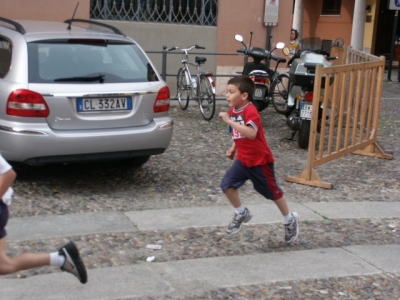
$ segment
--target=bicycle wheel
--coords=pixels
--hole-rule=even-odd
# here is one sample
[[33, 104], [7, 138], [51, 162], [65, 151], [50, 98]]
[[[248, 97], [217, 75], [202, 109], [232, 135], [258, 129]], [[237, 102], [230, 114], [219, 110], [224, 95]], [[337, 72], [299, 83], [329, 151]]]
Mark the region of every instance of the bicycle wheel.
[[198, 90], [199, 92], [198, 99], [200, 111], [204, 119], [208, 121], [212, 119], [215, 112], [215, 95], [213, 92], [211, 84], [208, 78], [204, 76], [203, 75], [200, 79], [200, 85]]
[[278, 113], [285, 114], [289, 111], [288, 105], [289, 85], [289, 76], [286, 74], [279, 74], [273, 82], [271, 89], [272, 91], [272, 104], [275, 109]]
[[188, 74], [186, 69], [182, 68], [180, 68], [178, 72], [177, 79], [177, 98], [180, 106], [182, 110], [186, 110], [188, 106], [190, 95], [191, 86], [189, 81], [189, 74]]

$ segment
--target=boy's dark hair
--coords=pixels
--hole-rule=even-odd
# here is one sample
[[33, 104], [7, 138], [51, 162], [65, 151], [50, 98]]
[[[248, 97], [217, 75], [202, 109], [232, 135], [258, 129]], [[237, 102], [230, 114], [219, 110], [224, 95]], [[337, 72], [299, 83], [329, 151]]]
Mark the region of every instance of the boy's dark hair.
[[241, 76], [237, 76], [230, 79], [227, 84], [231, 84], [237, 86], [238, 90], [239, 88], [240, 93], [247, 93], [248, 95], [248, 100], [252, 102], [254, 90], [254, 83], [248, 76], [244, 75], [239, 75]]
[[298, 39], [298, 31], [297, 30], [292, 28], [291, 31], [293, 31], [295, 34], [295, 39]]

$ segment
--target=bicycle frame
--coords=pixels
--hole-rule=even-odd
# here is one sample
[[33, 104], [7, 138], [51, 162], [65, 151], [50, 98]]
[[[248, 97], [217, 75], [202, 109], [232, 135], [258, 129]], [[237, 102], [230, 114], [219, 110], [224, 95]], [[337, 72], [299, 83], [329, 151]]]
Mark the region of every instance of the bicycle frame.
[[[184, 67], [184, 68], [187, 72], [188, 73], [184, 73], [190, 77], [191, 78], [187, 78], [187, 82], [189, 82], [191, 87], [192, 96], [194, 99], [198, 99], [200, 83], [200, 80], [203, 76], [207, 78], [210, 82], [212, 89], [212, 90], [215, 95], [215, 86], [214, 82], [212, 78], [213, 74], [211, 72], [207, 72], [203, 71], [200, 63], [196, 64], [197, 63], [193, 63], [188, 60], [188, 49], [180, 49], [183, 51], [182, 56], [182, 63]], [[196, 74], [192, 75], [190, 71], [189, 65], [193, 65], [196, 69]], [[196, 85], [195, 87], [194, 85], [193, 78], [195, 79]]]
[[[185, 49], [178, 47], [173, 47], [167, 50], [168, 51], [179, 49], [182, 53], [181, 63], [184, 65], [179, 69], [177, 77], [177, 97], [180, 105], [183, 110], [187, 110], [189, 99], [195, 99], [205, 120], [210, 121], [215, 112], [215, 85], [212, 78], [212, 73], [210, 72], [203, 71], [201, 65], [206, 62], [206, 58], [202, 57], [195, 57], [196, 64], [189, 61], [188, 52], [194, 48], [199, 49], [205, 49], [205, 48], [197, 45], [193, 45]], [[196, 74], [192, 75], [189, 68], [190, 65], [196, 67]]]

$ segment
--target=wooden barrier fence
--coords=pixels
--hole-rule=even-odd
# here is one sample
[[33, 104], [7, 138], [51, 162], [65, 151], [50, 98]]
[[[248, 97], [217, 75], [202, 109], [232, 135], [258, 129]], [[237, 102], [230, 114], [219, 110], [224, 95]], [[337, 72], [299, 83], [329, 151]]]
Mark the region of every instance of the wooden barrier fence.
[[[288, 176], [286, 180], [292, 182], [331, 189], [333, 184], [322, 182], [314, 168], [325, 163], [351, 153], [389, 159], [393, 158], [389, 151], [385, 152], [378, 144], [377, 138], [385, 61], [384, 57], [376, 57], [347, 47], [341, 54], [340, 60], [342, 64], [329, 67], [317, 66], [314, 84], [313, 107], [310, 136], [308, 151], [307, 167], [297, 176]], [[323, 100], [322, 118], [320, 122], [318, 120], [319, 103]], [[320, 87], [324, 82], [325, 89]]]

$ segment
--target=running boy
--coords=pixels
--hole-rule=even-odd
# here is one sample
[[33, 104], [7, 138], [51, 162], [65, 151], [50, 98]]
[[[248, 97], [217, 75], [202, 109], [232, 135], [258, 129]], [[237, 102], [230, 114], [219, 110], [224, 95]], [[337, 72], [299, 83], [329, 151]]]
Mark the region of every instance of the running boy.
[[236, 210], [233, 219], [227, 228], [227, 232], [233, 234], [239, 232], [243, 223], [247, 223], [252, 217], [248, 208], [242, 205], [239, 197], [238, 190], [248, 179], [252, 181], [255, 190], [266, 198], [274, 201], [284, 218], [285, 234], [285, 242], [288, 243], [294, 242], [297, 238], [299, 233], [299, 215], [294, 212], [290, 213], [286, 199], [283, 194], [282, 190], [277, 185], [274, 172], [274, 158], [265, 138], [260, 116], [256, 108], [251, 101], [254, 89], [254, 83], [248, 76], [238, 76], [228, 80], [226, 95], [228, 104], [230, 108], [229, 113], [225, 112], [220, 112], [219, 117], [230, 126], [233, 143], [226, 153], [227, 158], [234, 159], [236, 154], [236, 159], [233, 164], [222, 179], [220, 187]]
[[77, 277], [81, 283], [87, 283], [87, 275], [85, 266], [74, 243], [70, 242], [62, 247], [57, 252], [49, 253], [24, 253], [14, 257], [8, 257], [6, 252], [7, 248], [7, 244], [5, 227], [7, 223], [9, 215], [7, 206], [11, 204], [12, 195], [13, 191], [11, 186], [16, 177], [16, 173], [8, 163], [4, 159], [0, 154], [0, 275], [6, 275], [20, 271], [48, 265], [60, 267], [63, 271], [69, 272]]

